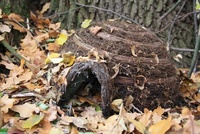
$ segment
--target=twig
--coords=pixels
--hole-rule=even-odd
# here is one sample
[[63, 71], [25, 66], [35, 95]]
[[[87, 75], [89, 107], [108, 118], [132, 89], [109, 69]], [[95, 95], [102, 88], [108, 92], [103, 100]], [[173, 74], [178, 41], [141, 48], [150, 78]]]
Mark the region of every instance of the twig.
[[167, 51], [171, 50], [170, 49], [170, 47], [172, 40], [171, 39], [171, 35], [172, 29], [175, 23], [177, 18], [178, 18], [178, 16], [182, 10], [186, 2], [186, 0], [184, 0], [184, 1], [180, 9], [173, 20], [173, 21], [170, 27], [168, 34], [167, 47]]
[[57, 16], [69, 13], [73, 11], [75, 11], [79, 9], [80, 8], [82, 7], [78, 7], [64, 12], [58, 12], [52, 15], [51, 15], [45, 17], [41, 17], [41, 19], [51, 18], [55, 18], [53, 17]]
[[136, 106], [132, 104], [131, 106], [138, 112], [141, 114], [143, 114], [143, 112], [136, 107], [134, 107]]
[[172, 8], [170, 8], [163, 16], [162, 15], [158, 21], [160, 21], [172, 12], [182, 1], [183, 0], [178, 0], [180, 1], [176, 1], [178, 2], [174, 4]]
[[[14, 19], [13, 20], [13, 21], [23, 28], [23, 30], [24, 28], [27, 33], [31, 31], [29, 29], [27, 30], [24, 26]], [[30, 34], [33, 39], [34, 39], [38, 46], [41, 50], [44, 50], [38, 41], [34, 38], [32, 34]], [[28, 26], [28, 23], [27, 24]]]
[[136, 24], [141, 26], [142, 28], [143, 26], [139, 24], [139, 23], [132, 19], [118, 13], [111, 10], [98, 7], [90, 5], [86, 5], [78, 3], [77, 0], [75, 0], [75, 4], [83, 7], [92, 8], [107, 12], [109, 12], [118, 16], [122, 18], [130, 21]]
[[[195, 49], [192, 60], [190, 68], [188, 73], [188, 77], [190, 77], [193, 71], [195, 70], [195, 66], [198, 61], [199, 54], [198, 53], [200, 48], [200, 44], [199, 39], [200, 41], [200, 34], [198, 30], [198, 34], [197, 36], [195, 32], [195, 48]], [[197, 15], [198, 14], [194, 13], [194, 19], [195, 31], [196, 32], [197, 31], [197, 27], [200, 29], [200, 24], [199, 27], [197, 25]], [[193, 10], [196, 11], [196, 7], [195, 9], [196, 4], [196, 0], [193, 0]]]
[[[182, 48], [170, 47], [170, 50], [184, 52], [194, 52], [196, 50], [194, 49]], [[198, 52], [200, 53], [200, 49]]]
[[122, 18], [136, 24], [140, 26], [146, 30], [153, 35], [157, 37], [158, 37], [155, 33], [146, 28], [145, 27], [134, 20], [125, 16], [118, 13], [114, 11], [107, 9], [101, 8], [96, 6], [88, 5], [81, 4], [76, 1], [78, 0], [75, 0], [75, 4], [82, 7], [92, 8], [97, 9], [101, 11], [109, 12]]
[[1, 41], [0, 41], [5, 48], [11, 53], [19, 59], [19, 60], [24, 59], [26, 62], [26, 59], [24, 58], [15, 51], [12, 46], [11, 47], [5, 39]]
[[25, 65], [31, 70], [36, 69], [32, 66], [31, 65], [29, 62], [30, 61], [28, 61], [14, 50], [12, 46], [10, 46], [10, 44], [4, 39], [5, 40], [1, 40], [0, 42], [10, 53], [14, 55], [17, 59], [22, 60], [22, 59], [25, 60]]

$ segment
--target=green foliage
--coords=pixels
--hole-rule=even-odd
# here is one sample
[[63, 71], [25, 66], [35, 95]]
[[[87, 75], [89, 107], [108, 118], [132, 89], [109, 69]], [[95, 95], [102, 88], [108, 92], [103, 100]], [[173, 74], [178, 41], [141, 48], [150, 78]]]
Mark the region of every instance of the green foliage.
[[200, 4], [196, 4], [196, 10], [200, 10]]
[[0, 134], [7, 134], [8, 129], [6, 128], [1, 128], [0, 130]]

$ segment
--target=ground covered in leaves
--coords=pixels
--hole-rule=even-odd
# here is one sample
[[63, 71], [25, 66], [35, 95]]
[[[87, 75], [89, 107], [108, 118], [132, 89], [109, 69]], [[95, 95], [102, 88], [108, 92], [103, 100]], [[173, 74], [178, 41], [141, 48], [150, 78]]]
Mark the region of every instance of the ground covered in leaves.
[[[148, 35], [150, 39], [143, 38], [143, 34], [147, 35], [145, 31], [140, 31], [139, 35], [136, 34], [132, 37], [128, 37], [133, 34], [121, 35], [117, 35], [113, 31], [121, 30], [120, 33], [129, 31], [130, 27], [116, 24], [115, 27], [105, 23], [104, 27], [98, 23], [95, 27], [90, 26], [90, 20], [84, 21], [82, 25], [83, 30], [75, 34], [75, 30], [67, 31], [60, 28], [60, 22], [53, 24], [50, 19], [43, 18], [43, 14], [49, 6], [44, 6], [43, 10], [36, 14], [30, 13], [29, 23], [22, 17], [16, 14], [4, 15], [0, 13], [0, 30], [1, 34], [0, 37], [1, 45], [8, 46], [5, 48], [1, 47], [0, 60], [1, 69], [0, 80], [0, 132], [12, 134], [35, 133], [47, 134], [80, 133], [114, 133], [131, 133], [156, 134], [173, 133], [196, 134], [200, 133], [200, 108], [199, 104], [200, 100], [200, 95], [198, 91], [200, 76], [198, 72], [194, 74], [189, 79], [184, 75], [184, 71], [181, 72], [179, 78], [175, 77], [177, 72], [168, 58], [166, 51], [158, 45], [161, 50], [154, 48], [159, 41]], [[93, 71], [98, 82], [91, 84], [89, 78], [90, 71], [80, 70], [80, 74], [87, 82], [83, 89], [76, 92], [75, 96], [66, 104], [61, 108], [57, 104], [60, 100], [60, 96], [67, 91], [66, 86], [70, 84], [77, 77], [69, 71], [76, 67], [80, 68], [82, 64], [78, 64], [81, 62], [92, 62], [97, 66], [93, 67]], [[104, 68], [103, 64], [109, 61], [110, 64], [104, 70], [103, 74], [109, 74], [113, 80], [114, 88], [109, 95], [112, 99], [107, 98], [107, 88], [103, 89], [102, 85], [106, 85], [99, 74], [95, 69], [99, 67]], [[126, 84], [125, 89], [131, 92], [135, 86], [139, 92], [124, 95], [125, 91], [121, 93], [124, 96], [120, 98], [120, 93], [117, 96], [113, 90], [119, 91], [123, 84]], [[172, 91], [181, 93], [178, 98], [181, 96], [185, 105], [180, 106], [172, 105], [177, 98], [173, 99]], [[108, 118], [104, 118], [102, 113], [108, 101], [111, 107], [111, 114]], [[12, 32], [15, 30], [22, 36], [19, 43], [13, 42]], [[162, 64], [169, 68], [172, 67], [172, 72], [162, 71], [163, 68], [158, 65]], [[167, 96], [170, 101], [170, 106], [168, 109], [164, 104]], [[92, 92], [91, 86], [100, 84], [100, 88]], [[76, 48], [67, 46], [61, 47], [65, 43], [73, 45], [81, 45]], [[155, 108], [151, 108], [153, 100], [157, 100]], [[149, 90], [150, 88], [157, 89], [156, 95]], [[146, 70], [152, 68], [151, 63], [156, 71], [154, 72]], [[123, 42], [128, 47], [120, 47], [119, 44]], [[86, 70], [91, 68], [91, 63], [87, 63]], [[145, 47], [141, 47], [137, 43], [142, 42]], [[102, 39], [100, 43], [99, 39], [93, 39], [98, 36]], [[152, 46], [146, 50], [147, 47], [149, 42]], [[137, 84], [132, 87], [128, 85], [135, 83]], [[115, 36], [106, 35], [111, 32]], [[130, 55], [134, 58], [126, 60]], [[166, 90], [168, 88], [169, 92], [159, 90], [161, 89]], [[99, 44], [108, 44], [102, 47]], [[133, 82], [128, 78], [134, 78]], [[96, 49], [90, 48], [94, 45]], [[131, 61], [134, 64], [128, 65]], [[108, 31], [104, 31], [101, 29], [107, 29]], [[147, 81], [152, 81], [149, 83], [144, 83]], [[158, 95], [163, 92], [163, 96]], [[143, 75], [138, 76], [139, 72]], [[92, 32], [93, 36], [88, 33]], [[62, 47], [63, 51], [59, 52]], [[118, 38], [121, 36], [126, 38]], [[122, 70], [118, 69], [122, 66]], [[97, 63], [102, 63], [102, 66]], [[80, 84], [79, 88], [83, 87]], [[178, 83], [180, 82], [180, 89]]]

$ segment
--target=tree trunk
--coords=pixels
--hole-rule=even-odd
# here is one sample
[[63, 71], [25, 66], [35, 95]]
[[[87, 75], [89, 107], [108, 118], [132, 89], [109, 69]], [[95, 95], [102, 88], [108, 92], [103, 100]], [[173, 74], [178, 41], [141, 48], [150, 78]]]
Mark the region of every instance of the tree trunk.
[[8, 14], [13, 13], [20, 14], [22, 16], [27, 17], [29, 13], [28, 10], [27, 4], [26, 1], [28, 0], [13, 0], [15, 1], [11, 0], [1, 0], [0, 3], [0, 8], [1, 8], [3, 13]]
[[[154, 32], [166, 42], [168, 37], [170, 27], [174, 19], [181, 8], [182, 3], [183, 4], [184, 0], [168, 15], [161, 20], [160, 21], [161, 16], [165, 14], [169, 10], [170, 10], [177, 1], [173, 0], [77, 0], [80, 4], [93, 6], [101, 8], [108, 10], [113, 11], [119, 14], [127, 17], [150, 29], [150, 30]], [[61, 0], [59, 1], [55, 0], [51, 0], [51, 6], [50, 13], [51, 13], [57, 16], [54, 19], [55, 22], [62, 22], [63, 28], [71, 29], [75, 29], [80, 27], [81, 22], [85, 19], [91, 19], [95, 21], [107, 20], [108, 19], [119, 18], [121, 17], [109, 12], [103, 11], [95, 8], [89, 7], [82, 7], [76, 4], [74, 0]], [[184, 18], [182, 18], [175, 22], [171, 32], [172, 46], [182, 48], [194, 48], [193, 43], [194, 45], [194, 30], [193, 19], [191, 15]], [[186, 4], [180, 12], [179, 16], [185, 15], [187, 13], [192, 12], [192, 1], [186, 1]], [[192, 54], [190, 53], [180, 53], [183, 54], [184, 60], [181, 64], [182, 67], [187, 67], [190, 63], [189, 59], [191, 58]]]

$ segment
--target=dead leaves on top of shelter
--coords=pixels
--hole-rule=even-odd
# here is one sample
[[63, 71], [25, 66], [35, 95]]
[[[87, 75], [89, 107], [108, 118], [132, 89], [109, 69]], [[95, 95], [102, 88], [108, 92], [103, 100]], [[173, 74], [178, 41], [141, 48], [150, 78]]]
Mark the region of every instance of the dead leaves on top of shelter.
[[[9, 34], [13, 28], [21, 33], [26, 34], [22, 40], [21, 38], [20, 48], [16, 49], [19, 54], [25, 58], [16, 64], [15, 65], [9, 52], [4, 55], [0, 54], [1, 59], [0, 64], [4, 65], [10, 72], [8, 76], [0, 75], [0, 121], [1, 133], [33, 133], [50, 134], [79, 133], [83, 130], [93, 133], [113, 134], [128, 133], [140, 133], [144, 134], [148, 133], [152, 134], [177, 133], [189, 134], [200, 133], [200, 127], [199, 118], [195, 118], [195, 115], [199, 116], [200, 112], [200, 97], [198, 89], [200, 85], [200, 73], [193, 74], [190, 80], [184, 77], [181, 88], [182, 94], [189, 99], [190, 103], [194, 103], [199, 106], [195, 109], [189, 109], [184, 107], [179, 110], [175, 111], [172, 109], [164, 109], [160, 107], [152, 111], [144, 108], [144, 111], [140, 111], [131, 104], [131, 95], [127, 100], [126, 104], [122, 104], [123, 100], [114, 100], [112, 104], [112, 108], [116, 113], [107, 119], [103, 118], [102, 113], [96, 101], [100, 100], [99, 96], [94, 96], [91, 98], [81, 97], [73, 103], [78, 106], [79, 112], [76, 111], [76, 107], [72, 108], [73, 117], [66, 115], [60, 108], [56, 106], [53, 100], [57, 100], [58, 91], [58, 87], [50, 85], [50, 82], [55, 82], [61, 85], [66, 82], [64, 79], [69, 70], [71, 65], [77, 60], [89, 60], [89, 57], [80, 57], [76, 58], [71, 52], [64, 54], [57, 53], [60, 48], [74, 32], [73, 30], [68, 32], [64, 30], [60, 29], [60, 22], [53, 24], [49, 19], [42, 16], [44, 12], [48, 10], [50, 3], [46, 3], [41, 11], [37, 15], [31, 12], [29, 21], [33, 21], [34, 27], [28, 23], [25, 23], [25, 19], [18, 15], [13, 13], [9, 15], [2, 14], [1, 8], [0, 11], [0, 19], [4, 22], [0, 24], [0, 41], [4, 40], [11, 41], [5, 36], [2, 35], [6, 33]], [[96, 35], [101, 29], [101, 27], [94, 27], [90, 29]], [[81, 26], [85, 28], [89, 26], [91, 21], [88, 18]], [[114, 78], [119, 71], [118, 64], [112, 68], [116, 73], [111, 77]], [[134, 48], [130, 48], [133, 56], [136, 56]], [[54, 63], [54, 67], [48, 68], [48, 63]], [[130, 107], [134, 108], [136, 112], [127, 111]], [[85, 108], [81, 107], [86, 103], [91, 106]], [[99, 54], [95, 54], [96, 58], [98, 58]], [[45, 51], [49, 52], [47, 55]]]

